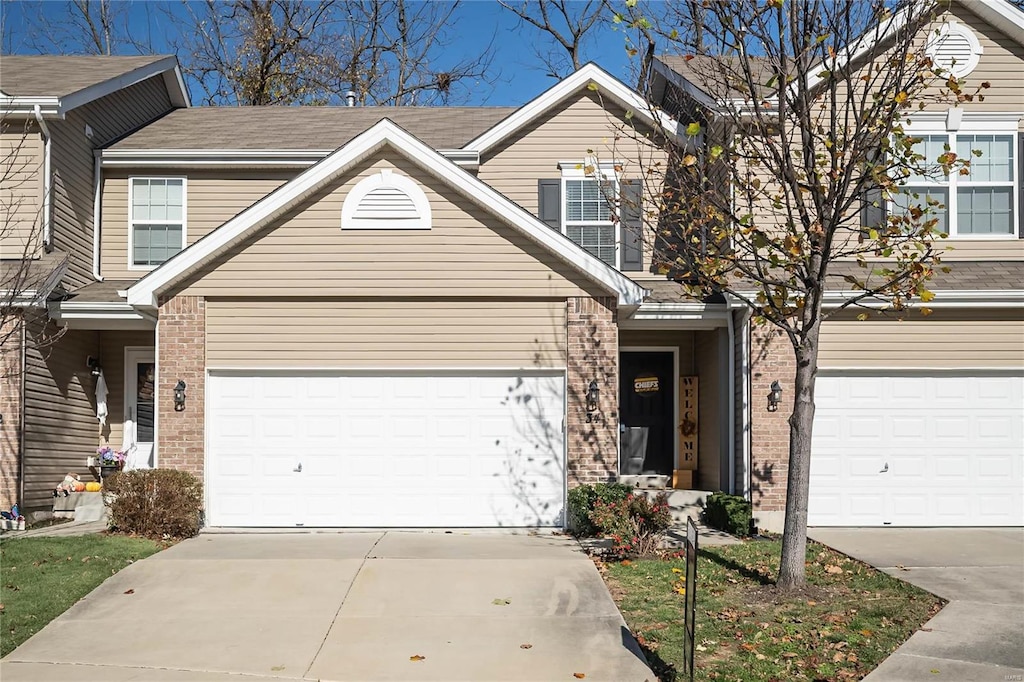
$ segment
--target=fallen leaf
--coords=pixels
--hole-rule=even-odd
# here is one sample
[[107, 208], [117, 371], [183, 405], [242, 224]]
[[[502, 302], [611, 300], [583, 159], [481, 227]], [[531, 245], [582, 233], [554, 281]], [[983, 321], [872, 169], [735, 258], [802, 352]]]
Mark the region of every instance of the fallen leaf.
[[843, 573], [843, 569], [837, 565], [832, 564], [825, 567], [825, 571], [830, 574], [839, 574]]
[[813, 600], [809, 600], [806, 602], [808, 606], [813, 606], [817, 605], [817, 602]]
[[672, 573], [678, 574], [682, 574], [684, 570], [674, 567], [672, 568], [671, 569]]
[[91, 557], [87, 557], [89, 556], [85, 557], [81, 560], [82, 563], [86, 563], [90, 561], [91, 559]]
[[940, 674], [940, 671], [937, 669], [931, 669], [930, 672], [932, 674], [936, 674], [936, 675]]
[[577, 679], [583, 679], [586, 677], [585, 673], [580, 673], [578, 672], [573, 674], [573, 677]]
[[285, 666], [282, 665], [278, 666], [273, 666], [270, 671], [281, 671], [285, 670]]
[[415, 662], [421, 661], [425, 659], [425, 656], [419, 655], [412, 655], [414, 656], [410, 656], [409, 660]]
[[932, 632], [932, 628], [922, 627], [918, 629], [920, 630], [918, 631], [927, 632]]
[[910, 571], [905, 566], [901, 564], [898, 564], [894, 567], [902, 571]]
[[134, 594], [134, 589], [129, 589], [125, 591], [124, 594], [131, 595], [129, 594]]
[[757, 660], [766, 660], [767, 658], [768, 657], [761, 653], [756, 653], [755, 656]]
[[492, 601], [492, 605], [497, 605], [502, 606], [511, 604], [510, 600], [506, 599], [497, 598]]
[[859, 631], [860, 634], [866, 637], [871, 637], [874, 633], [870, 630], [867, 629], [863, 629]]
[[785, 652], [780, 655], [784, 658], [794, 658], [798, 656], [798, 654], [794, 652]]
[[523, 643], [525, 644], [521, 644], [520, 647], [522, 649], [531, 649], [533, 645], [528, 643]]
[[631, 561], [627, 559], [628, 560], [623, 560], [621, 561], [621, 565], [625, 566], [629, 566], [633, 564], [632, 563]]

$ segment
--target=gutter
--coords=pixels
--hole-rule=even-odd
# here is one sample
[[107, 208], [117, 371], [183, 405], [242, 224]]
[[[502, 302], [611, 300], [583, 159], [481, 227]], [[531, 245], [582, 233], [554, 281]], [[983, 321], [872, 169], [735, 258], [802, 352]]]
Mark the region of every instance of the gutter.
[[51, 238], [52, 239], [50, 219], [52, 182], [51, 177], [51, 135], [42, 113], [41, 106], [37, 103], [34, 107], [34, 116], [39, 125], [44, 138], [44, 170], [43, 223], [43, 247], [48, 253], [52, 248]]
[[100, 152], [94, 149], [94, 194], [93, 217], [93, 261], [92, 274], [96, 281], [104, 281], [100, 271], [100, 244], [101, 212], [101, 176], [102, 168]]
[[[202, 149], [105, 149], [100, 151], [102, 167], [262, 167], [305, 168], [314, 165], [337, 150], [332, 149], [294, 150]], [[470, 170], [479, 169], [480, 153], [474, 150], [457, 149], [436, 151], [457, 166]]]

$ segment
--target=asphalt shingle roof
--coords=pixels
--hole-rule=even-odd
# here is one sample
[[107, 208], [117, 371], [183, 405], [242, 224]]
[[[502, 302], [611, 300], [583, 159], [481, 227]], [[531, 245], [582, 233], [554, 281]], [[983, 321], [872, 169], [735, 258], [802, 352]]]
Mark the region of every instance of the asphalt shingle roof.
[[260, 107], [198, 107], [176, 110], [109, 146], [116, 150], [199, 150], [208, 149], [253, 150], [334, 150], [386, 117], [435, 149], [458, 149], [515, 111], [513, 107], [311, 107], [264, 106]]
[[54, 55], [24, 56], [1, 55], [0, 60], [0, 91], [10, 96], [37, 97], [63, 97], [123, 75], [135, 70], [168, 58], [167, 54], [129, 57], [115, 56], [58, 56]]

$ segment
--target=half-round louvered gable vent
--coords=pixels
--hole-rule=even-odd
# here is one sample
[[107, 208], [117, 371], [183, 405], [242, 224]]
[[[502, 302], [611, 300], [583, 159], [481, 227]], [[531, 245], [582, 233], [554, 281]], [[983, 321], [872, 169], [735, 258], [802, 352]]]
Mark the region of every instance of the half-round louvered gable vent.
[[342, 229], [431, 229], [431, 214], [429, 201], [423, 191], [414, 181], [391, 170], [386, 169], [359, 181], [346, 198], [342, 210]]
[[941, 68], [944, 75], [951, 74], [959, 78], [966, 76], [978, 65], [982, 51], [982, 47], [973, 31], [955, 21], [951, 21], [942, 26], [928, 46], [927, 53], [932, 60], [935, 67]]

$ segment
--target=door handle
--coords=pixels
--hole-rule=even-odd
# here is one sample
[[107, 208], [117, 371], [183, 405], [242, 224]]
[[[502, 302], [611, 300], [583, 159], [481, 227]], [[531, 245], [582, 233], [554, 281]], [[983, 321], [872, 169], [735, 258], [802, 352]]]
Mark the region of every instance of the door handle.
[[880, 470], [879, 473], [884, 473], [888, 472], [889, 468], [887, 461], [884, 465], [883, 469]]
[[303, 464], [299, 463], [296, 468], [293, 469], [294, 472], [301, 472], [302, 470], [302, 465]]

